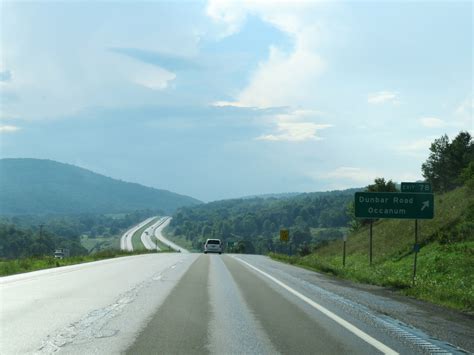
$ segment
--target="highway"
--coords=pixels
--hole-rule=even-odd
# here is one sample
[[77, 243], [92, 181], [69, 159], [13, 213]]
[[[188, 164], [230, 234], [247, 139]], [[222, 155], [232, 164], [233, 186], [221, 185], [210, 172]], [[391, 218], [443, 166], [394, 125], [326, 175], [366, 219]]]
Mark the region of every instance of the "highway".
[[168, 226], [171, 221], [172, 217], [165, 217], [162, 223], [155, 229], [154, 234], [155, 236], [158, 240], [172, 249], [176, 251], [179, 251], [183, 253], [188, 253], [190, 252], [186, 249], [172, 242], [162, 235], [162, 231]]
[[152, 240], [152, 236], [153, 236], [156, 229], [157, 228], [165, 222], [169, 217], [163, 217], [159, 219], [153, 224], [145, 229], [141, 235], [141, 241], [146, 249], [149, 250], [161, 250], [159, 246]]
[[63, 353], [72, 354], [279, 354], [396, 354], [463, 353], [460, 348], [474, 352], [474, 341], [472, 337], [473, 319], [455, 314], [443, 314], [418, 302], [411, 302], [373, 286], [360, 287], [313, 272], [277, 262], [264, 256], [250, 255], [208, 255], [192, 253], [160, 253], [133, 256], [28, 273], [0, 278], [0, 354], [34, 353], [39, 354]]
[[122, 250], [133, 251], [132, 238], [135, 233], [141, 228], [150, 222], [157, 217], [150, 217], [126, 231], [122, 236], [120, 242], [120, 249]]

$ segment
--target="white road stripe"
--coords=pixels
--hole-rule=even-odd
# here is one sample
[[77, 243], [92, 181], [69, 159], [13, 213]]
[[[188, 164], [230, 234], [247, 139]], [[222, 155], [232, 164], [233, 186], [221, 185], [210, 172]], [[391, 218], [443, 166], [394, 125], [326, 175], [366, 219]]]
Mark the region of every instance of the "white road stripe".
[[353, 325], [324, 307], [285, 284], [269, 274], [259, 269], [245, 261], [237, 257], [231, 256], [235, 259], [263, 275], [285, 289], [311, 306], [327, 316], [360, 338], [380, 351], [385, 354], [395, 355], [399, 353], [379, 341], [369, 335]]

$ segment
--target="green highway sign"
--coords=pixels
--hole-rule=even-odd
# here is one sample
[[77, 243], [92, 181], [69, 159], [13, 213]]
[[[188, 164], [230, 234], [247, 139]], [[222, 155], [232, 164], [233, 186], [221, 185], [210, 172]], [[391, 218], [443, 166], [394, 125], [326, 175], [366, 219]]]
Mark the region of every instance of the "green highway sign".
[[401, 185], [401, 192], [425, 193], [430, 193], [432, 192], [432, 188], [430, 183], [424, 182], [414, 182], [416, 183], [410, 182], [402, 182]]
[[434, 195], [431, 193], [410, 193], [404, 192], [400, 193], [378, 192], [357, 192], [355, 195], [355, 214], [356, 218], [376, 219], [386, 218], [395, 219], [433, 219], [434, 215]]

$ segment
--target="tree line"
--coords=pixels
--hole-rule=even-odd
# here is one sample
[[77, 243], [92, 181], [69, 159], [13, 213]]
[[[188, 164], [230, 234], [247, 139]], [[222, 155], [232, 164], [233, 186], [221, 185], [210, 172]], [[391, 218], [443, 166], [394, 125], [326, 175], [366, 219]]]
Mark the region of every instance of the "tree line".
[[[250, 253], [267, 253], [268, 251], [310, 253], [313, 248], [323, 245], [329, 240], [342, 237], [344, 226], [354, 231], [369, 222], [355, 218], [353, 197], [356, 191], [379, 192], [399, 192], [398, 184], [381, 176], [363, 189], [354, 189], [336, 192], [302, 194], [297, 196], [283, 199], [269, 198], [236, 199], [214, 202], [197, 206], [181, 208], [175, 214], [171, 224], [172, 233], [181, 236], [192, 242], [194, 249], [202, 250], [202, 245], [207, 238], [219, 238], [234, 245], [231, 251]], [[421, 168], [424, 179], [431, 183], [434, 191], [442, 193], [466, 184], [474, 192], [474, 142], [469, 132], [460, 132], [451, 142], [446, 134], [437, 139], [431, 144], [429, 157]], [[291, 239], [287, 245], [279, 242], [278, 231], [284, 228], [290, 230]], [[328, 229], [314, 232], [313, 228], [332, 228]]]
[[86, 235], [93, 238], [100, 236], [118, 236], [126, 229], [155, 214], [151, 209], [124, 214], [106, 215], [87, 214], [63, 216], [52, 215], [40, 216], [36, 215], [26, 216], [6, 217], [0, 218], [0, 257], [8, 259], [48, 255], [52, 255], [57, 248], [66, 248], [70, 250], [72, 256], [88, 254], [88, 250], [80, 244], [80, 235]]
[[[290, 248], [296, 250], [317, 241], [315, 239], [325, 239], [329, 236], [324, 233], [324, 229], [319, 232], [321, 238], [316, 238], [315, 233], [311, 233], [311, 229], [318, 228], [329, 228], [334, 229], [332, 235], [341, 233], [336, 229], [346, 226], [350, 220], [345, 207], [353, 197], [354, 189], [350, 190], [321, 193], [307, 193], [284, 199], [272, 198], [262, 198], [238, 199], [219, 201], [197, 206], [180, 208], [175, 214], [171, 223], [171, 227], [175, 235], [183, 236], [192, 243], [194, 248], [200, 250], [203, 244], [207, 238], [219, 238], [226, 242], [233, 242], [237, 251], [249, 253], [265, 253], [269, 251], [278, 251], [284, 248]], [[282, 245], [278, 240], [279, 232], [283, 227], [291, 230], [292, 237], [289, 245]]]

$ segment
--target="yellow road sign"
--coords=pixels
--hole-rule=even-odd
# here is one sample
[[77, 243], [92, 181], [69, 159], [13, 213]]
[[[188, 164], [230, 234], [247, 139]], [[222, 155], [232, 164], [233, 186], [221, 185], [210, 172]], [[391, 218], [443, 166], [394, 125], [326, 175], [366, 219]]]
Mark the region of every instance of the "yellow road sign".
[[280, 241], [285, 241], [286, 243], [289, 239], [289, 231], [285, 229], [281, 230], [280, 231]]

